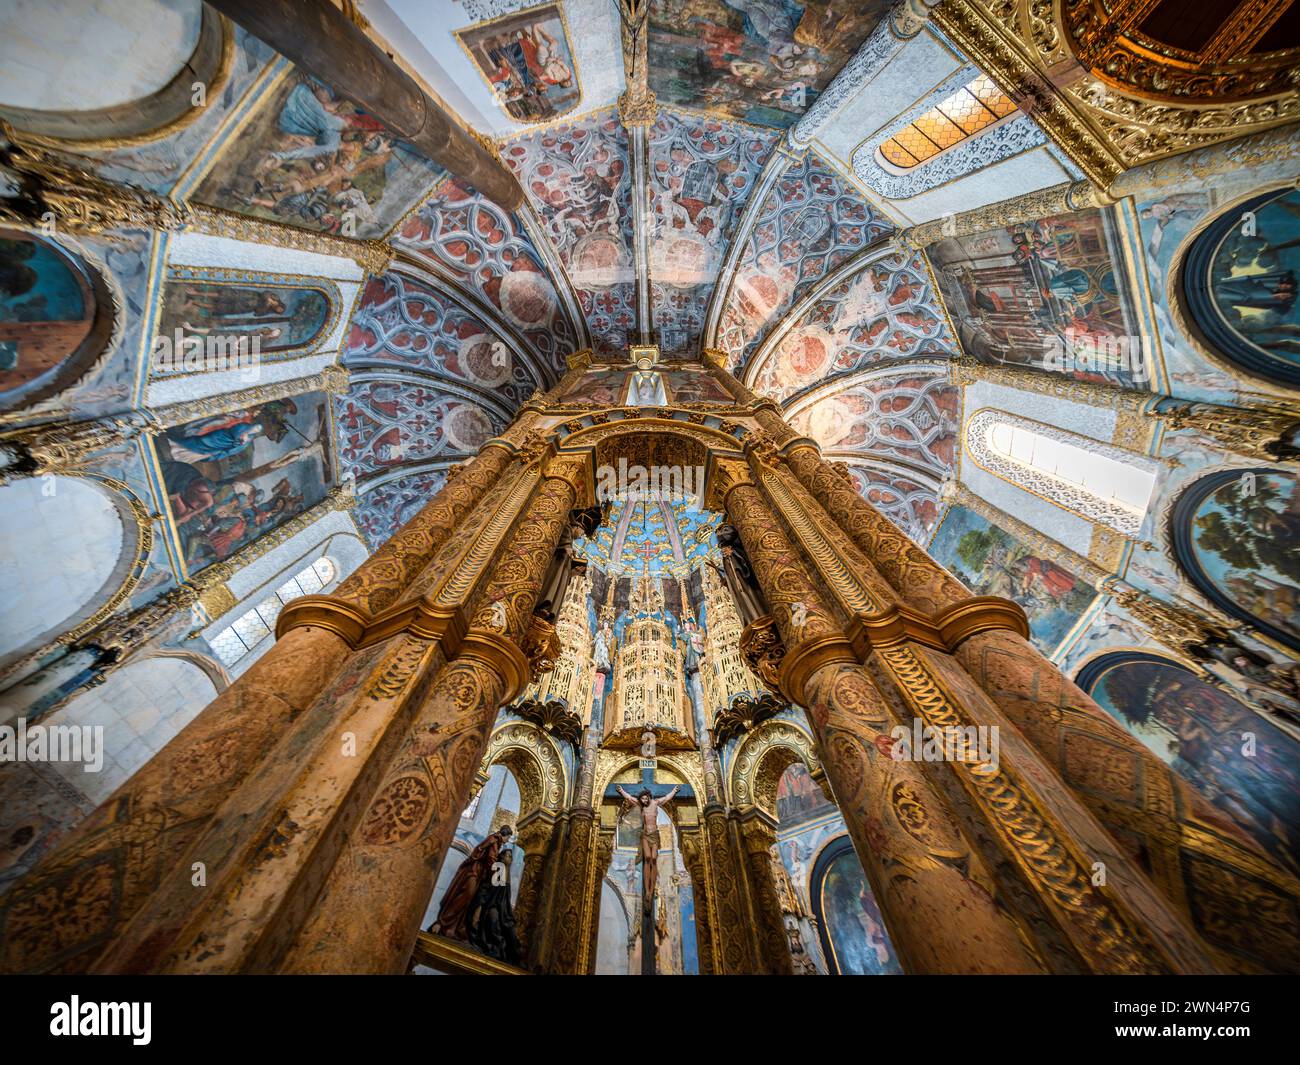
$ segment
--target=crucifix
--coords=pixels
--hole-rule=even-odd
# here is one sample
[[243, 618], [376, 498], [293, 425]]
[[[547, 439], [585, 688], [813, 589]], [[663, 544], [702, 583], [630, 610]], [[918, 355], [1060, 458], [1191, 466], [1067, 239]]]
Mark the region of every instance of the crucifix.
[[645, 750], [653, 751], [654, 734], [647, 730], [646, 742], [640, 762], [640, 789], [634, 797], [619, 784], [612, 784], [605, 791], [604, 798], [608, 800], [622, 799], [624, 803], [618, 822], [631, 811], [636, 810], [642, 818], [638, 861], [642, 870], [641, 936], [642, 940], [641, 975], [656, 975], [655, 897], [660, 836], [657, 818], [660, 808], [679, 794], [686, 798], [694, 798], [694, 791], [687, 783], [670, 787], [654, 782], [657, 759], [652, 752], [646, 757]]

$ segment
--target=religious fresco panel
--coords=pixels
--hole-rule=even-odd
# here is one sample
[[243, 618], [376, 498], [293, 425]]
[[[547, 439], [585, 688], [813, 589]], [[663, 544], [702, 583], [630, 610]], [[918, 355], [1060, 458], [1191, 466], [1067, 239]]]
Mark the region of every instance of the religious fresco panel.
[[720, 324], [719, 347], [728, 352], [732, 371], [740, 372], [779, 319], [814, 286], [856, 252], [891, 231], [891, 224], [871, 208], [853, 184], [811, 151], [800, 162], [792, 163], [766, 196], [739, 261], [729, 300]]
[[452, 302], [447, 296], [414, 278], [392, 272], [367, 281], [344, 344], [343, 361], [348, 367], [371, 366], [381, 363], [407, 366], [496, 392], [515, 406], [522, 403], [539, 383], [490, 327]]
[[[160, 372], [164, 364], [157, 362], [161, 351], [181, 357], [189, 347], [215, 353], [235, 347], [271, 361], [316, 350], [329, 335], [339, 314], [339, 293], [337, 287], [324, 279], [269, 275], [247, 271], [171, 266], [164, 281], [155, 332], [153, 372]], [[184, 370], [184, 359], [180, 357], [178, 369]]]
[[[1182, 272], [1182, 293], [1190, 315], [1210, 348], [1223, 358], [1272, 381], [1293, 386], [1300, 384], [1300, 304], [1297, 300], [1297, 275], [1300, 270], [1300, 192], [1293, 188], [1261, 194], [1221, 214], [1192, 242]], [[1192, 212], [1199, 204], [1183, 203], [1172, 197], [1161, 204], [1161, 215], [1170, 222], [1179, 211]], [[1146, 211], [1158, 210], [1153, 204]]]
[[997, 525], [960, 505], [948, 509], [929, 547], [931, 555], [966, 583], [976, 594], [1001, 596], [1019, 603], [1029, 619], [1031, 641], [1045, 654], [1051, 655], [1077, 623], [1096, 595], [1092, 587], [1056, 563], [1033, 553], [1031, 549]]
[[921, 254], [912, 256], [892, 255], [868, 266], [821, 297], [780, 342], [757, 371], [753, 388], [781, 401], [806, 388], [888, 359], [953, 356], [956, 345]]
[[622, 352], [634, 340], [636, 287], [632, 248], [631, 178], [626, 131], [612, 110], [605, 109], [584, 117], [518, 136], [501, 147], [501, 158], [513, 169], [542, 219], [573, 285], [598, 353]]
[[884, 920], [859, 860], [847, 835], [841, 835], [822, 846], [810, 875], [809, 894], [826, 970], [832, 975], [901, 975], [902, 969], [885, 928]]
[[363, 238], [383, 238], [413, 202], [422, 197], [441, 175], [441, 170], [372, 117], [309, 75], [292, 71], [276, 83], [246, 122], [229, 134], [219, 156], [193, 192], [193, 198], [202, 203], [311, 230]]
[[1229, 470], [1211, 474], [1193, 483], [1178, 499], [1170, 521], [1176, 560], [1194, 583], [1217, 607], [1296, 650], [1300, 650], [1300, 496], [1294, 475], [1262, 468], [1255, 470]]
[[710, 298], [727, 254], [732, 233], [775, 140], [775, 135], [736, 124], [661, 109], [649, 142], [649, 188], [652, 224], [650, 265], [652, 320], [659, 344], [664, 355], [697, 354]]
[[[1113, 217], [1107, 210], [1089, 209], [962, 237], [945, 239], [926, 249], [964, 352], [990, 364], [1063, 368], [1062, 362], [1071, 362], [1070, 375], [1082, 380], [1113, 383], [1127, 388], [1148, 389], [1151, 375], [1146, 360], [1154, 358], [1154, 338], [1144, 335], [1124, 274], [1125, 257]], [[1097, 358], [1098, 353], [1118, 356], [1103, 366]]]
[[1300, 868], [1300, 744], [1261, 716], [1172, 660], [1144, 652], [1117, 652], [1091, 661], [1081, 671], [1076, 681], [1088, 694], [1203, 796], [1227, 822], [1249, 835], [1294, 871]]
[[324, 392], [311, 392], [172, 427], [155, 439], [159, 472], [186, 568], [192, 573], [235, 552], [322, 501], [334, 484], [329, 399]]
[[787, 128], [797, 122], [890, 9], [891, 0], [735, 0], [652, 0], [650, 7], [650, 86], [662, 104], [687, 104], [760, 125]]
[[581, 89], [561, 6], [549, 4], [494, 19], [455, 31], [455, 35], [489, 85], [496, 100], [512, 118], [519, 122], [543, 122], [552, 120], [572, 110], [581, 99]]

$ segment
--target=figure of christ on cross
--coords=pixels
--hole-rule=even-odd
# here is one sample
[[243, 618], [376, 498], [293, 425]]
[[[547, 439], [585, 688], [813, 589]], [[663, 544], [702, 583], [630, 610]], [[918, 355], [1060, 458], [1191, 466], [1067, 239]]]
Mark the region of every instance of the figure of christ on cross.
[[643, 788], [635, 798], [618, 784], [617, 790], [627, 804], [620, 815], [620, 820], [633, 809], [639, 808], [642, 820], [638, 862], [643, 865], [643, 905], [649, 910], [657, 869], [657, 858], [661, 840], [657, 818], [659, 809], [674, 798], [681, 787], [676, 784], [666, 795], [656, 799], [648, 788]]
[[642, 758], [641, 763], [641, 789], [637, 796], [630, 795], [621, 785], [612, 785], [603, 793], [607, 801], [619, 795], [623, 801], [623, 807], [619, 815], [619, 823], [631, 811], [638, 810], [642, 820], [638, 862], [642, 869], [642, 911], [641, 915], [642, 945], [642, 975], [654, 975], [656, 971], [656, 952], [654, 910], [654, 902], [658, 868], [658, 852], [661, 840], [658, 819], [659, 809], [679, 794], [686, 799], [694, 799], [694, 790], [688, 785], [677, 784], [670, 789], [654, 781], [655, 763], [654, 758]]

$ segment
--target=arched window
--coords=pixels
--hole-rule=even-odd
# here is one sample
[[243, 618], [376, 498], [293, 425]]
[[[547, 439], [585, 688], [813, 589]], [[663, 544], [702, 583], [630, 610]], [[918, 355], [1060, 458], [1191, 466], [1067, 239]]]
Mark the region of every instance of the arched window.
[[878, 151], [884, 161], [894, 167], [903, 170], [914, 167], [986, 129], [1017, 110], [1017, 105], [985, 75], [980, 75], [899, 130], [880, 145]]
[[337, 568], [329, 557], [321, 557], [288, 580], [271, 595], [244, 613], [210, 640], [213, 650], [226, 667], [231, 667], [253, 651], [255, 647], [274, 632], [275, 622], [284, 605], [299, 597], [319, 592], [334, 580]]
[[1084, 517], [1102, 523], [1130, 538], [1138, 535], [1155, 484], [1156, 470], [1154, 463], [1092, 439], [1000, 411], [987, 409], [976, 412], [969, 420], [966, 431], [967, 452], [973, 462], [990, 473]]

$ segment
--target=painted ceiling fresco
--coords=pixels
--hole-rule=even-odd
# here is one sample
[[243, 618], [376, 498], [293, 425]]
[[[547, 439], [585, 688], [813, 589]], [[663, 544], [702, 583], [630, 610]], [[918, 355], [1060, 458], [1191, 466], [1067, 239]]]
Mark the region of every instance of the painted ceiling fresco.
[[450, 178], [443, 181], [423, 203], [403, 220], [394, 236], [394, 244], [429, 262], [439, 273], [469, 290], [472, 295], [500, 314], [503, 325], [518, 332], [544, 359], [547, 367], [557, 375], [563, 372], [565, 356], [577, 348], [577, 333], [562, 311], [553, 281], [539, 253], [520, 221], [465, 184]]
[[584, 117], [518, 136], [504, 146], [500, 155], [516, 173], [543, 222], [576, 291], [591, 334], [594, 349], [601, 354], [619, 352], [635, 341], [632, 335], [636, 322], [631, 194], [632, 182], [627, 133], [611, 108]]
[[354, 373], [350, 390], [337, 399], [336, 419], [338, 428], [340, 461], [344, 476], [358, 479], [405, 465], [446, 455], [459, 456], [475, 453], [485, 442], [504, 428], [505, 420], [490, 413], [474, 400], [453, 395], [443, 388], [414, 384], [404, 377], [374, 379]]
[[650, 85], [663, 103], [693, 106], [756, 124], [785, 128], [793, 124], [820, 94], [892, 6], [892, 0], [811, 0], [802, 4], [786, 0], [653, 0], [650, 9]]
[[652, 217], [650, 264], [652, 319], [663, 353], [676, 355], [697, 351], [709, 303], [738, 218], [776, 139], [773, 134], [732, 123], [662, 110], [649, 138], [649, 192]]
[[960, 394], [944, 374], [901, 373], [864, 379], [792, 413], [789, 419], [794, 430], [815, 440], [827, 452], [852, 452], [894, 460], [942, 477], [953, 468], [957, 452]]
[[777, 321], [799, 300], [854, 254], [892, 230], [892, 226], [866, 202], [852, 182], [836, 172], [812, 151], [803, 160], [788, 167], [765, 197], [737, 267], [722, 321], [718, 346], [728, 353], [732, 369], [743, 367]]
[[770, 349], [760, 353], [750, 374], [758, 390], [782, 400], [808, 387], [889, 359], [949, 357], [957, 350], [945, 315], [936, 301], [932, 280], [922, 255], [891, 254], [878, 259], [822, 296]]
[[[862, 489], [913, 536], [927, 536], [938, 510], [933, 488], [905, 472], [946, 468], [944, 398], [927, 365], [912, 401], [901, 365], [889, 400], [859, 376], [891, 361], [946, 359], [957, 347], [929, 270], [889, 243], [896, 227], [880, 206], [824, 148], [794, 153], [777, 145], [885, 17], [887, 0], [654, 0], [650, 13], [650, 86], [659, 96], [658, 120], [636, 137], [621, 122], [614, 89], [584, 69], [585, 34], [609, 31], [575, 22], [574, 4], [458, 0], [446, 42], [480, 80], [467, 93], [487, 90], [511, 126], [498, 126], [492, 148], [522, 183], [527, 202], [510, 213], [418, 153], [372, 117], [238, 30], [230, 85], [192, 132], [105, 155], [103, 173], [247, 215], [321, 232], [388, 241], [398, 254], [388, 272], [345, 289], [327, 278], [246, 269], [239, 279], [207, 268], [166, 264], [159, 320], [195, 336], [223, 322], [261, 338], [267, 359], [335, 358], [351, 372], [349, 388], [332, 403], [335, 475], [360, 484], [359, 520], [373, 543], [397, 527], [404, 505], [436, 479], [429, 465], [457, 459], [503, 429], [530, 394], [556, 385], [571, 353], [589, 346], [598, 358], [616, 358], [633, 343], [657, 343], [666, 359], [698, 359], [704, 346], [720, 348], [750, 386], [783, 402], [800, 402], [804, 423], [843, 437], [836, 450], [852, 456]], [[707, 378], [660, 375], [669, 402], [729, 403]], [[835, 393], [818, 389], [841, 375], [846, 381]]]
[[344, 364], [353, 369], [375, 366], [402, 366], [492, 392], [517, 408], [540, 381], [488, 324], [454, 303], [450, 297], [418, 279], [395, 271], [369, 280], [351, 322], [351, 328], [342, 353]]

